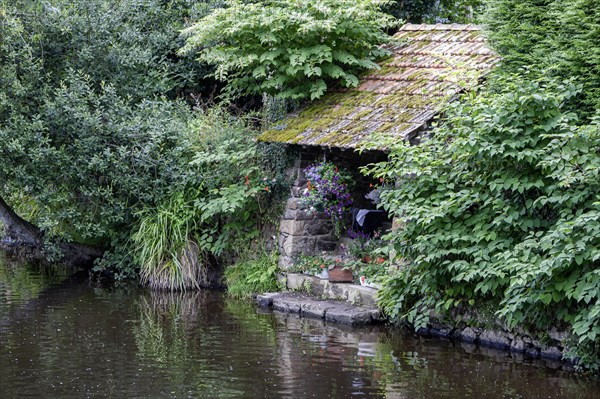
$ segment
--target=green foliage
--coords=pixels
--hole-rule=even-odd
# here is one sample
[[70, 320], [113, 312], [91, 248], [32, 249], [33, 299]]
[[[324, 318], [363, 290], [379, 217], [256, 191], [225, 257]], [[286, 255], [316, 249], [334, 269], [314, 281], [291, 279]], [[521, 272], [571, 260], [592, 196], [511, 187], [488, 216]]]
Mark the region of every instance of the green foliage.
[[225, 270], [225, 278], [229, 294], [235, 297], [242, 298], [248, 298], [256, 293], [273, 292], [278, 291], [282, 288], [277, 280], [278, 264], [278, 258], [277, 253], [267, 253], [263, 251], [257, 256], [252, 256], [245, 259], [243, 258]]
[[[193, 199], [194, 205], [200, 226], [198, 237], [200, 248], [219, 257], [242, 242], [245, 247], [251, 241], [257, 239], [267, 224], [275, 222], [271, 214], [277, 211], [277, 206], [288, 186], [284, 173], [288, 164], [275, 162], [267, 158], [272, 148], [268, 146], [258, 146], [253, 132], [246, 130], [244, 135], [239, 129], [246, 129], [239, 121], [236, 129], [231, 129], [225, 124], [201, 124], [195, 128], [200, 132], [204, 132], [202, 147], [198, 150], [190, 164], [195, 168], [203, 183], [202, 190], [195, 193]], [[231, 254], [234, 260], [237, 252]]]
[[552, 76], [559, 78], [572, 77], [584, 88], [578, 95], [570, 100], [568, 108], [587, 118], [593, 117], [596, 109], [600, 109], [600, 33], [600, 2], [593, 0], [490, 0], [485, 18], [490, 42], [503, 58], [502, 70], [513, 72], [525, 66], [539, 75]]
[[472, 23], [473, 14], [477, 13], [483, 6], [484, 1], [480, 0], [404, 0], [400, 1], [395, 1], [383, 8], [385, 11], [398, 18], [414, 23]]
[[389, 52], [377, 46], [388, 39], [383, 29], [394, 24], [392, 17], [379, 11], [380, 6], [388, 4], [389, 0], [272, 0], [246, 4], [232, 0], [227, 3], [229, 7], [218, 9], [194, 25], [184, 30], [187, 40], [181, 54], [198, 52], [199, 60], [215, 66], [214, 77], [227, 83], [226, 92], [231, 95], [266, 93], [283, 98], [300, 99], [306, 98], [315, 99], [321, 97], [332, 83], [337, 82], [346, 87], [356, 87], [358, 83], [358, 73], [364, 69], [378, 68], [375, 60]]
[[490, 301], [497, 304], [497, 314], [511, 327], [518, 326], [545, 329], [552, 325], [569, 326], [577, 342], [575, 351], [589, 367], [597, 367], [600, 336], [600, 180], [600, 117], [594, 118], [589, 126], [578, 126], [576, 116], [563, 108], [581, 89], [570, 83], [551, 84], [536, 80], [529, 82], [514, 77], [498, 79], [495, 86], [503, 88], [501, 92], [489, 93], [448, 107], [447, 122], [437, 127], [432, 137], [419, 146], [397, 145], [387, 162], [374, 166], [370, 172], [379, 177], [400, 179], [396, 187], [386, 187], [381, 194], [382, 204], [404, 227], [389, 234], [397, 253], [409, 263], [387, 280], [379, 298], [384, 310], [393, 317], [405, 319], [419, 327], [428, 321], [429, 308], [439, 311]]
[[194, 89], [200, 70], [175, 54], [174, 49], [180, 46], [178, 32], [188, 18], [194, 18], [219, 5], [219, 1], [133, 1], [81, 0], [76, 2], [56, 0], [42, 4], [19, 2], [0, 5], [0, 159], [0, 193], [27, 219], [40, 227], [47, 237], [102, 245], [110, 250], [96, 270], [114, 270], [119, 278], [135, 275], [135, 262], [142, 267], [142, 278], [156, 287], [187, 288], [194, 286], [201, 271], [193, 265], [197, 253], [220, 255], [233, 247], [236, 240], [250, 240], [265, 224], [273, 203], [263, 199], [283, 187], [282, 157], [275, 162], [265, 162], [267, 151], [278, 154], [278, 149], [256, 144], [244, 123], [220, 111], [191, 111], [187, 103], [171, 99]]
[[30, 45], [30, 56], [37, 60], [44, 71], [44, 84], [56, 86], [71, 75], [71, 69], [88, 75], [97, 90], [103, 82], [113, 84], [119, 95], [136, 101], [156, 95], [173, 97], [186, 91], [199, 91], [205, 88], [199, 80], [208, 72], [207, 67], [187, 58], [176, 57], [176, 50], [184, 43], [179, 37], [179, 31], [185, 27], [187, 21], [201, 17], [218, 5], [219, 1], [191, 0], [150, 0], [141, 2], [137, 0], [54, 0], [34, 3], [29, 1], [16, 0], [3, 11], [10, 16], [18, 16], [23, 25], [21, 39]]
[[259, 147], [254, 140], [254, 133], [247, 128], [244, 121], [232, 118], [218, 109], [214, 109], [194, 118], [190, 128], [194, 136], [194, 150], [187, 158], [187, 164], [182, 169], [178, 189], [157, 204], [148, 204], [136, 215], [139, 219], [133, 235], [134, 251], [137, 262], [141, 267], [141, 279], [156, 288], [169, 289], [185, 289], [207, 284], [206, 267], [210, 259], [216, 259], [227, 264], [236, 261], [241, 252], [259, 238], [266, 227], [278, 220], [272, 214], [278, 212], [278, 205], [282, 195], [288, 188], [283, 175], [286, 164], [271, 163], [267, 158], [270, 147]]
[[0, 193], [8, 196], [15, 189], [32, 199], [40, 209], [34, 222], [47, 232], [68, 239], [98, 242], [110, 239], [118, 226], [129, 225], [133, 212], [140, 203], [156, 203], [180, 184], [183, 161], [192, 151], [192, 139], [188, 125], [192, 115], [183, 104], [160, 101], [145, 101], [133, 106], [126, 104], [117, 94], [112, 86], [106, 86], [99, 92], [95, 92], [90, 81], [84, 76], [74, 74], [61, 87], [39, 95], [42, 99], [40, 107], [35, 110], [15, 110], [0, 128], [0, 155], [3, 161], [0, 165], [0, 179], [4, 184], [0, 189]]
[[[186, 89], [186, 85], [197, 77], [183, 60], [174, 56], [175, 41], [185, 18], [192, 15], [195, 2], [167, 1], [131, 1], [81, 0], [76, 2], [56, 0], [42, 4], [24, 1], [4, 3], [0, 6], [0, 118], [0, 158], [0, 195], [12, 201], [23, 216], [29, 216], [49, 236], [101, 244], [122, 239], [122, 231], [128, 228], [139, 205], [157, 203], [181, 185], [182, 168], [187, 166], [186, 157], [191, 154], [193, 138], [188, 127], [192, 114], [184, 104], [154, 98], [154, 94], [170, 94]], [[146, 34], [151, 25], [154, 34]]]

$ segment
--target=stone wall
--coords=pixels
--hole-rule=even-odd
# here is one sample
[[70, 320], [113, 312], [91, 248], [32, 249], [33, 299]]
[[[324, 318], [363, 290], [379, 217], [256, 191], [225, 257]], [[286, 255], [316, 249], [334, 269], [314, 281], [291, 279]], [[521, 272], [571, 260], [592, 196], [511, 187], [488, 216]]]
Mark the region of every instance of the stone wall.
[[303, 170], [311, 161], [299, 159], [296, 163], [294, 170], [296, 177], [291, 190], [291, 196], [287, 202], [285, 211], [280, 223], [279, 242], [279, 251], [280, 255], [279, 262], [280, 268], [287, 269], [299, 255], [315, 255], [320, 254], [324, 251], [335, 251], [338, 241], [333, 232], [333, 225], [329, 217], [321, 212], [313, 212], [301, 206], [300, 199], [307, 183]]
[[513, 354], [521, 355], [526, 358], [535, 359], [539, 358], [560, 361], [568, 350], [568, 334], [563, 331], [559, 331], [554, 327], [544, 332], [540, 332], [536, 334], [545, 337], [541, 339], [521, 328], [511, 330], [507, 328], [497, 319], [493, 325], [489, 325], [489, 321], [484, 322], [476, 319], [471, 320], [473, 326], [467, 326], [464, 320], [466, 315], [459, 316], [453, 315], [454, 320], [444, 320], [440, 317], [432, 316], [427, 327], [421, 328], [416, 331], [419, 335], [442, 337], [480, 346], [508, 351]]

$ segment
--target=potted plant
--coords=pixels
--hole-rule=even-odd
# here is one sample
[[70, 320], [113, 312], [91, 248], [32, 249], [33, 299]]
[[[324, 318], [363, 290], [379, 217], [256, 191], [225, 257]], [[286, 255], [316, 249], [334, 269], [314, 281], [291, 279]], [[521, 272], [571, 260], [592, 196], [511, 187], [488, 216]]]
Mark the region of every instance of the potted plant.
[[382, 256], [378, 254], [381, 248], [384, 244], [380, 238], [380, 233], [376, 232], [372, 238], [367, 234], [360, 232], [349, 231], [348, 236], [354, 240], [348, 249], [349, 254], [355, 259], [361, 260], [365, 263], [369, 263], [375, 261], [381, 263], [385, 260]]
[[333, 266], [332, 261], [324, 257], [310, 256], [302, 255], [292, 266], [288, 268], [288, 272], [304, 273], [302, 274], [312, 275], [325, 279], [329, 279], [329, 269]]
[[347, 252], [350, 259], [348, 263], [352, 264], [353, 271], [359, 283], [364, 286], [374, 286], [375, 282], [383, 276], [387, 274], [385, 250], [386, 246], [385, 242], [380, 237], [380, 233], [376, 232], [372, 238], [366, 234], [359, 232], [349, 231], [349, 237], [353, 239], [352, 244], [348, 247]]
[[346, 283], [351, 283], [354, 281], [354, 277], [352, 269], [351, 264], [342, 262], [343, 261], [337, 257], [333, 268], [329, 270], [329, 282]]

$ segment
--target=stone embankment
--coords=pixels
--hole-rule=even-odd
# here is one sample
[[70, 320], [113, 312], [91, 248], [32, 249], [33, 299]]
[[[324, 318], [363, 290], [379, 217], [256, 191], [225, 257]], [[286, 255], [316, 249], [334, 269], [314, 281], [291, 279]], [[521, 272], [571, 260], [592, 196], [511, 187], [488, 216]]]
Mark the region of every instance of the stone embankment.
[[[289, 291], [281, 293], [269, 293], [257, 296], [257, 301], [261, 307], [270, 307], [278, 311], [298, 314], [302, 317], [321, 319], [330, 322], [351, 325], [367, 325], [384, 321], [376, 304], [377, 289], [353, 284], [331, 283], [327, 280], [307, 275], [291, 273], [281, 279]], [[472, 315], [460, 315], [453, 319], [432, 317], [428, 328], [422, 328], [417, 331], [418, 335], [441, 337], [478, 346], [498, 349], [535, 359], [539, 358], [553, 360], [560, 360], [568, 349], [568, 335], [555, 329], [534, 336], [523, 330], [511, 331], [503, 327], [495, 320], [484, 320], [473, 313]]]
[[[459, 341], [479, 346], [497, 349], [522, 354], [526, 357], [535, 359], [539, 358], [553, 360], [562, 360], [564, 352], [568, 349], [567, 343], [568, 335], [555, 329], [542, 333], [543, 338], [536, 338], [524, 331], [512, 331], [497, 325], [493, 327], [483, 327], [469, 326], [463, 321], [457, 323], [440, 321], [434, 317], [427, 328], [422, 328], [417, 331], [418, 335], [441, 337]], [[476, 321], [472, 324], [478, 325]]]

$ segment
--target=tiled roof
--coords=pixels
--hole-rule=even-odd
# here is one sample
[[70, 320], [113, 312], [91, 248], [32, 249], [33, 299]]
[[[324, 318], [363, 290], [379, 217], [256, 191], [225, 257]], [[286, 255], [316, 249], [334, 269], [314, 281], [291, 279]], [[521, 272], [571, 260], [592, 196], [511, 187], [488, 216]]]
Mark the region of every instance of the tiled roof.
[[[427, 25], [408, 24], [402, 27], [388, 47], [393, 54], [381, 64], [381, 69], [365, 74], [358, 87], [330, 94], [285, 119], [258, 138], [263, 141], [326, 147], [357, 148], [367, 140], [383, 143], [388, 140], [409, 140], [415, 137], [437, 113], [440, 104], [448, 101], [466, 86], [475, 85], [483, 74], [489, 72], [498, 59], [497, 55], [487, 47], [479, 27], [472, 25], [447, 24]], [[384, 144], [377, 147], [384, 150]]]

